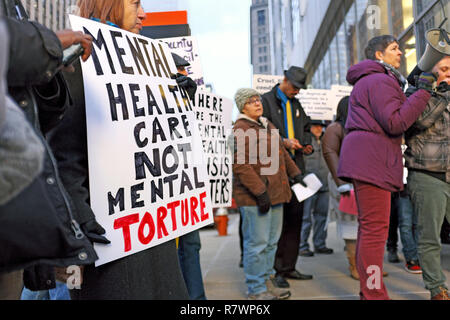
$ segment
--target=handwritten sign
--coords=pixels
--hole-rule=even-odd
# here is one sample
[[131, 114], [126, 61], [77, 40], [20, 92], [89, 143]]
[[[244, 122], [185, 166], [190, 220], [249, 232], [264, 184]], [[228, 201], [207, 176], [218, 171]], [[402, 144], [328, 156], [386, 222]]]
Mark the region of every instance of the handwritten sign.
[[282, 82], [284, 76], [269, 75], [255, 74], [253, 77], [253, 83], [252, 88], [259, 92], [261, 95], [272, 90], [274, 86]]
[[195, 37], [191, 36], [185, 36], [183, 37], [178, 37], [159, 39], [167, 44], [170, 50], [181, 57], [185, 60], [190, 63], [190, 66], [185, 67], [189, 77], [195, 81], [199, 89], [205, 89], [205, 85], [202, 66], [199, 52], [199, 48], [198, 43]]
[[110, 245], [94, 244], [99, 258], [96, 266], [130, 255], [160, 244], [212, 223], [213, 219], [206, 167], [200, 133], [195, 124], [195, 114], [186, 93], [180, 89], [171, 77], [177, 71], [167, 45], [120, 29], [75, 16], [70, 16], [71, 27], [75, 30], [90, 34], [94, 39], [92, 56], [82, 66], [85, 92], [88, 142], [90, 195], [91, 205], [98, 221], [106, 230], [106, 236], [111, 241]]
[[201, 136], [202, 136], [203, 148], [207, 158], [207, 168], [209, 179], [212, 204], [213, 208], [230, 207], [232, 204], [232, 157], [230, 148], [228, 145], [228, 136], [232, 130], [232, 119], [233, 102], [229, 99], [207, 92], [199, 90], [197, 93], [193, 102], [193, 108], [196, 114], [196, 118]]

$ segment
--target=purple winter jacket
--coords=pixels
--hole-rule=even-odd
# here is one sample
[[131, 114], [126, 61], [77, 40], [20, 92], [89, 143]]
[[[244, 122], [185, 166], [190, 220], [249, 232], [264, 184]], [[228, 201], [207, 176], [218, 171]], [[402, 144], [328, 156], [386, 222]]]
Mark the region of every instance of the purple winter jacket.
[[397, 79], [391, 72], [387, 72], [384, 66], [374, 60], [365, 60], [350, 68], [347, 75], [347, 81], [354, 86], [350, 99], [346, 126], [347, 134], [344, 139], [341, 151], [338, 172], [339, 178], [349, 181], [354, 179], [375, 185], [381, 188], [393, 192], [403, 190], [403, 167], [401, 145], [403, 133], [411, 126], [425, 109], [431, 94], [425, 90], [419, 90], [407, 99]]

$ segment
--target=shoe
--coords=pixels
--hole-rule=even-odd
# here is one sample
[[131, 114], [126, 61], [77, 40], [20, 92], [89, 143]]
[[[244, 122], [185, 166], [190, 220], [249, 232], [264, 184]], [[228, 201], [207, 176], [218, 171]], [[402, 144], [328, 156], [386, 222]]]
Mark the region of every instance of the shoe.
[[431, 300], [450, 300], [448, 293], [448, 290], [442, 287], [438, 288], [441, 290], [440, 293], [439, 293], [431, 298]]
[[413, 260], [409, 261], [407, 261], [405, 267], [406, 271], [410, 272], [408, 273], [418, 274], [422, 274], [422, 270], [418, 262]]
[[273, 281], [274, 286], [278, 288], [289, 288], [290, 286], [289, 284], [284, 277], [279, 274], [278, 274], [274, 276]]
[[333, 249], [325, 247], [323, 248], [315, 249], [315, 253], [322, 254], [333, 254]]
[[397, 251], [391, 250], [393, 251], [388, 251], [388, 261], [391, 263], [399, 263], [400, 261], [400, 260], [397, 254]]
[[310, 257], [314, 256], [314, 253], [308, 249], [303, 250], [299, 251], [299, 255], [305, 257]]
[[275, 277], [273, 276], [271, 276], [269, 280], [266, 280], [266, 285], [268, 292], [276, 296], [278, 300], [283, 300], [287, 299], [291, 296], [291, 292], [288, 290], [281, 288], [276, 287], [274, 281], [275, 283]]
[[283, 277], [285, 278], [297, 280], [309, 280], [313, 279], [313, 276], [311, 275], [301, 274], [299, 271], [295, 270], [290, 272], [284, 273], [283, 272]]
[[248, 300], [278, 300], [278, 298], [273, 294], [267, 291], [257, 294], [249, 294], [248, 296]]

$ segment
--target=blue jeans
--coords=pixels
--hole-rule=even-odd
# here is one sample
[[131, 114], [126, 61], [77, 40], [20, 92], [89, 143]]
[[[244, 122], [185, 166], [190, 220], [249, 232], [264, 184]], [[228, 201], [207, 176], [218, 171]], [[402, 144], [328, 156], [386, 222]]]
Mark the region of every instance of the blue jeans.
[[403, 253], [406, 261], [412, 261], [410, 260], [418, 261], [417, 242], [418, 242], [417, 221], [417, 216], [414, 212], [411, 201], [408, 197], [401, 197], [401, 196], [394, 199], [393, 205], [396, 206], [398, 215], [398, 224], [400, 232], [400, 236], [403, 248]]
[[252, 206], [240, 207], [242, 222], [243, 243], [244, 251], [243, 260], [245, 277], [248, 290], [248, 294], [258, 294], [267, 291], [265, 281], [269, 279], [271, 275], [275, 275], [274, 264], [278, 241], [281, 235], [283, 216], [283, 205], [277, 205], [271, 207], [270, 211], [265, 214], [260, 214], [256, 206]]
[[179, 237], [179, 241], [178, 254], [182, 273], [191, 300], [206, 300], [205, 292], [203, 283], [202, 274], [200, 263], [200, 256], [199, 252], [201, 248], [200, 236], [199, 235], [199, 229]]
[[301, 251], [310, 249], [308, 241], [312, 225], [313, 227], [313, 239], [314, 249], [321, 249], [326, 247], [327, 230], [326, 225], [328, 213], [329, 197], [329, 192], [319, 192], [304, 201], [303, 220], [301, 235], [300, 249]]
[[69, 292], [66, 284], [56, 281], [56, 288], [48, 290], [32, 291], [24, 287], [21, 296], [21, 300], [71, 300]]

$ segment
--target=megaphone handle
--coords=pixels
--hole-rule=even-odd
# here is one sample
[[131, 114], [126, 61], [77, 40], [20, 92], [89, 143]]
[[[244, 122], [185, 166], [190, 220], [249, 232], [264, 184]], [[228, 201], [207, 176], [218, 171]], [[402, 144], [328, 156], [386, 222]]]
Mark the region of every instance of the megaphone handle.
[[[444, 38], [448, 45], [450, 45], [450, 40], [448, 36], [447, 31], [444, 29], [440, 29], [441, 34], [443, 38]], [[444, 21], [444, 23], [446, 19], [447, 21], [447, 17]]]
[[438, 28], [439, 29], [441, 29], [441, 32], [446, 31], [440, 28], [442, 28], [442, 27], [448, 19], [446, 16], [445, 18], [441, 23]]

